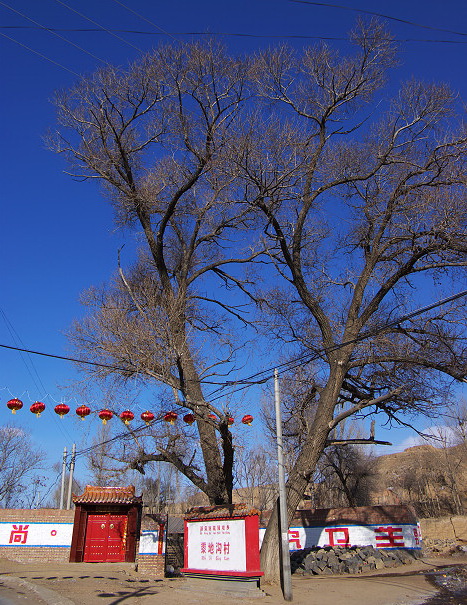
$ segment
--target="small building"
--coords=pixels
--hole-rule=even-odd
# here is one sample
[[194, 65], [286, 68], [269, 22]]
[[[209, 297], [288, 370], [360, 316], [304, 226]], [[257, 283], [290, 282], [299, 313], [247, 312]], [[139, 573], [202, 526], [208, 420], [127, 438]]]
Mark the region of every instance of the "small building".
[[142, 498], [136, 496], [134, 486], [120, 487], [101, 487], [87, 485], [82, 496], [73, 495], [73, 501], [75, 505], [75, 511], [73, 531], [70, 554], [70, 562], [134, 562], [136, 558], [136, 548], [140, 530], [142, 502]]

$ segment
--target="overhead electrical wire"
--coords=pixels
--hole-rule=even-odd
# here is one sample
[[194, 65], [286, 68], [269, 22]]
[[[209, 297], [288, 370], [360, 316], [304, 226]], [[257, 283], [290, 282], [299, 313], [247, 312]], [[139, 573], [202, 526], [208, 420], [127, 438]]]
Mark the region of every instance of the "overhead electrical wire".
[[71, 7], [67, 4], [61, 0], [55, 0], [55, 1], [69, 10], [75, 13], [97, 26], [102, 30], [106, 32], [139, 52], [143, 53], [142, 49], [132, 44], [120, 36], [114, 33], [110, 30], [77, 10]]
[[[45, 396], [48, 396], [48, 392], [44, 385], [35, 365], [30, 355], [24, 355], [21, 351], [20, 355], [24, 365], [34, 384], [37, 390], [42, 392]], [[23, 345], [23, 341], [8, 318], [4, 310], [0, 308], [0, 315], [1, 315], [13, 341]], [[53, 421], [57, 429], [62, 433], [65, 438], [70, 439], [71, 437], [66, 427], [55, 417]]]
[[[223, 389], [234, 387], [241, 387], [234, 391], [263, 383], [270, 379], [275, 368], [280, 374], [305, 364], [309, 363], [328, 353], [373, 337], [390, 328], [398, 325], [423, 313], [458, 299], [467, 295], [466, 289], [451, 296], [434, 302], [383, 324], [365, 332], [353, 339], [318, 349], [312, 353], [304, 354], [286, 362], [281, 363], [260, 371], [245, 378], [235, 381], [225, 381], [221, 383], [212, 381], [203, 381], [204, 384], [212, 384], [219, 385], [219, 389], [209, 395], [209, 401], [214, 401], [225, 395], [220, 395], [214, 398], [212, 396]], [[123, 372], [135, 372], [145, 375], [144, 371], [133, 368], [102, 363], [28, 349], [0, 343], [0, 347], [7, 349], [83, 364], [111, 369]]]
[[330, 347], [325, 347], [317, 350], [312, 353], [302, 355], [286, 362], [274, 366], [256, 373], [239, 381], [233, 381], [226, 383], [216, 391], [210, 394], [210, 401], [215, 401], [221, 397], [225, 397], [225, 393], [212, 399], [212, 395], [224, 388], [233, 387], [237, 385], [242, 385], [241, 390], [254, 384], [263, 383], [271, 378], [273, 372], [276, 368], [280, 374], [289, 371], [306, 363], [310, 363], [323, 355], [347, 346], [367, 339], [377, 335], [392, 327], [396, 326], [423, 313], [458, 299], [467, 295], [467, 290], [464, 290], [454, 295], [437, 301], [428, 305], [415, 310], [392, 321], [383, 324], [363, 333], [357, 337], [348, 341], [336, 344]]
[[7, 35], [0, 31], [0, 35], [17, 44], [35, 54], [55, 65], [68, 72], [80, 78], [82, 76], [73, 70], [61, 64], [40, 52]]
[[[306, 354], [289, 361], [261, 371], [239, 381], [224, 383], [221, 388], [235, 387], [226, 395], [230, 395], [251, 386], [263, 383], [271, 378], [273, 369], [277, 369], [279, 374], [289, 371], [305, 363], [309, 363], [325, 354], [372, 337], [390, 328], [398, 325], [423, 313], [448, 303], [467, 295], [467, 289], [458, 293], [415, 310], [362, 334], [357, 338], [337, 344], [331, 347], [319, 349], [312, 354]], [[84, 455], [96, 448], [109, 443], [123, 439], [132, 439], [134, 435], [146, 429], [148, 425], [144, 424], [128, 432], [121, 433], [103, 442], [76, 452], [76, 456]], [[54, 358], [102, 366], [104, 365], [52, 354], [43, 353], [26, 349], [0, 344], [0, 347], [22, 351]], [[226, 396], [225, 393], [212, 398], [213, 392], [209, 397], [210, 402]], [[103, 366], [116, 369], [118, 366]], [[158, 418], [155, 422], [160, 421]]]
[[[148, 19], [144, 16], [134, 10], [121, 2], [120, 0], [113, 0], [115, 3], [121, 6], [130, 12], [134, 14], [154, 27], [159, 30], [160, 30], [161, 33], [166, 35], [176, 40], [176, 39], [173, 34], [170, 33], [163, 29], [152, 21]], [[153, 33], [155, 32], [150, 32]]]
[[57, 33], [57, 31], [52, 28], [49, 28], [36, 21], [23, 13], [15, 9], [2, 1], [0, 1], [0, 5], [4, 6], [11, 11], [30, 21], [36, 25], [39, 29], [47, 31], [62, 40], [73, 46], [84, 53], [99, 61], [103, 63], [108, 63], [102, 59], [66, 38]]
[[[175, 40], [180, 41], [174, 36], [231, 37], [258, 38], [259, 39], [284, 39], [338, 41], [348, 41], [348, 38], [343, 36], [330, 36], [298, 34], [260, 34], [240, 32], [212, 32], [194, 31], [166, 32], [163, 30], [160, 32], [130, 29], [108, 28], [104, 29], [100, 28], [60, 28], [44, 26], [9, 25], [10, 26], [0, 25], [0, 30], [43, 30], [53, 32], [99, 33], [123, 33], [150, 36], [157, 36], [166, 35], [171, 37]], [[395, 41], [401, 43], [423, 43], [446, 44], [467, 44], [467, 40], [457, 40], [426, 38], [395, 38]]]
[[289, 0], [289, 2], [308, 5], [339, 9], [340, 10], [345, 10], [374, 16], [420, 28], [463, 36], [467, 36], [467, 33], [423, 24], [405, 19], [400, 18], [377, 12], [358, 8], [321, 2], [317, 2], [310, 0]]

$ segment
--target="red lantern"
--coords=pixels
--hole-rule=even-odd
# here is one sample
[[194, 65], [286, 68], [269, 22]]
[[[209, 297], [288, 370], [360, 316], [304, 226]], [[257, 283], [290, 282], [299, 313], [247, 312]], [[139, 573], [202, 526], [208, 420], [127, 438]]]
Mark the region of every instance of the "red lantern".
[[174, 424], [178, 417], [177, 413], [173, 411], [169, 412], [164, 415], [164, 420], [170, 424]]
[[193, 414], [189, 413], [187, 413], [183, 418], [184, 422], [188, 424], [189, 425], [193, 424], [195, 422], [195, 418]]
[[36, 415], [38, 417], [40, 417], [41, 413], [45, 410], [45, 404], [41, 402], [37, 401], [30, 406], [30, 411]]
[[228, 417], [227, 421], [227, 425], [230, 426], [232, 426], [234, 423], [234, 418], [232, 417]]
[[89, 407], [85, 405], [80, 405], [76, 410], [76, 414], [81, 418], [79, 419], [83, 420], [86, 418], [85, 417], [89, 415], [91, 411]]
[[250, 426], [253, 420], [253, 416], [249, 414], [246, 414], [242, 419], [242, 423], [247, 425]]
[[146, 424], [147, 425], [154, 420], [155, 417], [153, 413], [149, 411], [146, 411], [141, 414], [141, 418]]
[[17, 410], [21, 409], [23, 406], [23, 402], [17, 398], [13, 398], [7, 402], [7, 407], [11, 410], [13, 414], [15, 414]]
[[218, 419], [217, 416], [211, 413], [207, 415], [209, 419], [217, 422]]
[[70, 409], [68, 405], [62, 403], [57, 405], [56, 405], [54, 409], [55, 413], [57, 414], [62, 418], [67, 414], [69, 413]]
[[102, 422], [104, 426], [107, 422], [109, 420], [113, 417], [113, 413], [111, 410], [107, 409], [102, 409], [98, 414], [99, 418], [103, 421]]
[[131, 420], [132, 421], [134, 418], [134, 414], [129, 410], [124, 410], [120, 415], [120, 417], [127, 426]]

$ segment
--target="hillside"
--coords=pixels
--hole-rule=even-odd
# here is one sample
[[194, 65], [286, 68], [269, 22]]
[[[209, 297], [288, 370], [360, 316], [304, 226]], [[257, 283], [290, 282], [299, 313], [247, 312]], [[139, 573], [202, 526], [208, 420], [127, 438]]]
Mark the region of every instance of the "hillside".
[[428, 445], [415, 446], [399, 453], [384, 455], [375, 459], [372, 481], [371, 498], [373, 504], [389, 504], [408, 503], [413, 504], [420, 516], [437, 516], [443, 514], [460, 514], [467, 510], [467, 446], [463, 444], [454, 447], [438, 448]]

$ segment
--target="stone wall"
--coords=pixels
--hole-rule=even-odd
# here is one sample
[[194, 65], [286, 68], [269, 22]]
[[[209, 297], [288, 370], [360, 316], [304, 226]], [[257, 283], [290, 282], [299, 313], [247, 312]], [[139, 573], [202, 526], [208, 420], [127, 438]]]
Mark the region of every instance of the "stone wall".
[[448, 553], [460, 548], [465, 549], [467, 546], [467, 516], [453, 516], [438, 518], [430, 518], [420, 519], [420, 523], [422, 536], [423, 544], [426, 549], [436, 553]]

